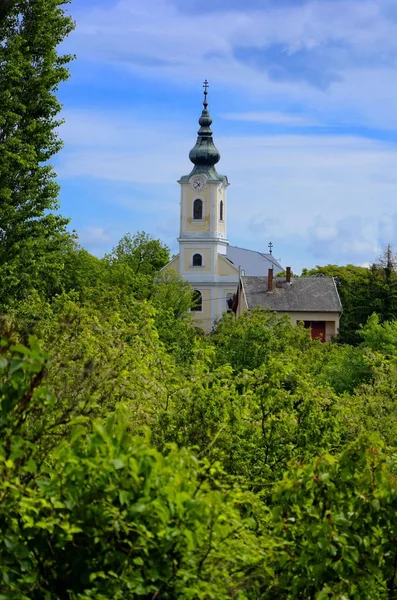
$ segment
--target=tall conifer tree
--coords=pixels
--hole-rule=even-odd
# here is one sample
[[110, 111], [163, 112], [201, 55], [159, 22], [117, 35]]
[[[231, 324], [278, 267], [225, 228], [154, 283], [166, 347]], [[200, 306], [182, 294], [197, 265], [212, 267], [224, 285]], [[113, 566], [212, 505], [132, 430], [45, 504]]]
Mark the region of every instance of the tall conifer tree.
[[26, 294], [33, 287], [42, 287], [44, 280], [50, 288], [61, 271], [60, 251], [68, 239], [65, 228], [68, 220], [56, 213], [59, 187], [55, 180], [55, 173], [49, 161], [58, 152], [62, 145], [57, 132], [60, 123], [58, 116], [61, 106], [56, 96], [58, 85], [69, 77], [67, 66], [72, 56], [58, 54], [58, 46], [73, 29], [73, 22], [64, 9], [70, 0], [0, 0], [0, 281], [0, 301], [3, 305]]

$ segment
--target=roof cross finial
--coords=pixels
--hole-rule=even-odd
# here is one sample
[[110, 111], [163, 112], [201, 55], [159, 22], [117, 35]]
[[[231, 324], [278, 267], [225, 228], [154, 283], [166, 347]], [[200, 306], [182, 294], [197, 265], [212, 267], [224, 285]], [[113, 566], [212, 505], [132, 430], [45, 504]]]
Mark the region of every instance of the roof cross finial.
[[207, 80], [208, 79], [206, 79], [203, 84], [204, 92], [204, 100], [203, 105], [204, 103], [204, 108], [206, 109], [208, 105], [207, 98], [209, 84]]
[[269, 251], [270, 255], [272, 255], [273, 243], [271, 242], [269, 242], [268, 247], [269, 247]]

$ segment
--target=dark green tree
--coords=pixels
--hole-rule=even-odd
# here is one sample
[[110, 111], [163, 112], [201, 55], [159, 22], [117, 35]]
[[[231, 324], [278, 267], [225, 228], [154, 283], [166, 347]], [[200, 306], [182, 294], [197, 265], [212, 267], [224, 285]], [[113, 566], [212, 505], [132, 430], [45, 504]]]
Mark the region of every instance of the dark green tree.
[[4, 19], [12, 8], [12, 7], [15, 2], [15, 0], [0, 0], [0, 21]]
[[67, 220], [55, 212], [58, 207], [57, 200], [59, 187], [55, 181], [55, 173], [49, 162], [62, 146], [57, 132], [60, 122], [57, 116], [61, 107], [56, 95], [59, 84], [68, 78], [67, 65], [72, 56], [59, 54], [57, 48], [73, 28], [73, 22], [63, 9], [69, 0], [2, 0], [0, 7], [0, 275], [1, 281], [0, 302], [4, 304], [24, 296], [33, 287], [37, 287], [51, 279], [59, 279], [62, 268], [62, 256], [64, 245], [70, 243], [65, 228]]
[[390, 244], [388, 244], [381, 255], [372, 265], [370, 271], [370, 281], [373, 299], [374, 299], [374, 310], [379, 316], [381, 322], [394, 320], [397, 316], [397, 260]]

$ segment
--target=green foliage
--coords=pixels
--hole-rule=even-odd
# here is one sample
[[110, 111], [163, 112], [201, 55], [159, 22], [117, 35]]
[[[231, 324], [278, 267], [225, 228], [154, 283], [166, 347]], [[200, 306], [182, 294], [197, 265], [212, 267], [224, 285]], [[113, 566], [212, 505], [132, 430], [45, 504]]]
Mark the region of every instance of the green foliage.
[[171, 310], [174, 318], [181, 319], [187, 319], [189, 310], [191, 306], [193, 292], [191, 286], [172, 270], [166, 270], [156, 277], [154, 290], [152, 300], [153, 305], [160, 310], [164, 309]]
[[359, 332], [360, 337], [363, 339], [363, 346], [367, 347], [376, 352], [380, 352], [387, 356], [391, 356], [396, 355], [397, 349], [397, 321], [386, 322], [381, 324], [377, 314], [373, 314], [368, 320], [365, 325], [360, 327]]
[[371, 266], [371, 274], [373, 299], [374, 303], [374, 311], [380, 315], [381, 321], [388, 321], [397, 318], [397, 260], [389, 243], [378, 260]]
[[397, 365], [395, 360], [389, 362], [379, 355], [374, 355], [372, 359], [374, 372], [371, 381], [356, 389], [352, 395], [343, 397], [339, 400], [339, 409], [345, 425], [346, 440], [354, 440], [361, 434], [365, 432], [374, 432], [381, 437], [390, 448], [395, 447], [397, 438]]
[[160, 339], [165, 345], [168, 351], [172, 353], [179, 364], [184, 365], [190, 365], [194, 357], [195, 341], [202, 331], [194, 328], [189, 310], [192, 304], [192, 298], [193, 292], [191, 286], [171, 270], [167, 270], [156, 276], [151, 302], [156, 309], [155, 316], [155, 325]]
[[368, 353], [367, 349], [363, 347], [353, 347], [349, 345], [329, 345], [329, 348], [324, 349], [322, 360], [316, 361], [315, 368], [319, 370], [316, 374], [316, 380], [321, 384], [328, 384], [339, 394], [346, 392], [352, 393], [358, 386], [371, 380], [374, 373], [374, 367], [371, 353]]
[[[78, 600], [114, 598], [273, 599], [362, 597], [367, 589], [373, 598], [394, 598], [395, 441], [397, 437], [397, 360], [392, 350], [393, 328], [371, 319], [365, 328], [360, 348], [312, 342], [308, 332], [271, 313], [256, 311], [237, 321], [228, 314], [209, 337], [196, 336], [184, 311], [191, 294], [177, 278], [166, 275], [154, 281], [151, 301], [139, 302], [119, 288], [93, 282], [79, 290], [44, 301], [35, 293], [3, 317], [2, 328], [13, 340], [14, 347], [3, 341], [0, 363], [0, 520], [4, 537], [0, 549], [0, 591], [8, 599], [68, 598]], [[360, 438], [365, 431], [377, 434], [376, 442]], [[34, 330], [45, 353], [29, 335]], [[82, 265], [91, 261], [81, 253]]]
[[274, 312], [257, 309], [251, 311], [247, 311], [236, 320], [234, 314], [226, 314], [216, 327], [212, 336], [216, 349], [216, 364], [229, 364], [237, 371], [244, 369], [254, 369], [266, 362], [270, 355], [286, 351], [291, 346], [298, 349], [306, 347], [310, 344], [310, 332], [300, 327], [292, 327], [288, 316], [280, 317]]
[[144, 232], [138, 232], [132, 237], [130, 233], [125, 235], [107, 258], [111, 264], [118, 263], [129, 267], [134, 274], [138, 274], [153, 275], [169, 262], [170, 259], [168, 247]]
[[74, 291], [78, 294], [79, 300], [82, 304], [86, 304], [91, 301], [95, 304], [98, 295], [103, 291], [106, 286], [107, 274], [106, 263], [102, 260], [92, 255], [86, 250], [74, 243], [64, 255], [64, 263], [61, 284], [57, 290], [57, 294]]
[[248, 573], [259, 563], [262, 553], [256, 543], [259, 524], [254, 512], [262, 513], [254, 497], [223, 484], [221, 471], [215, 465], [201, 464], [186, 450], [168, 447], [163, 455], [150, 447], [147, 438], [131, 436], [129, 432], [130, 412], [121, 408], [103, 421], [97, 420], [87, 427], [82, 417], [70, 419], [71, 435], [54, 449], [51, 456], [43, 455], [40, 442], [42, 435], [54, 429], [46, 420], [38, 419], [40, 426], [33, 429], [28, 423], [30, 413], [42, 418], [45, 412], [56, 407], [57, 401], [49, 392], [37, 387], [45, 364], [45, 358], [34, 344], [31, 351], [19, 346], [4, 354], [1, 362], [0, 481], [2, 540], [0, 547], [1, 589], [6, 598], [23, 598], [34, 600], [44, 598], [147, 598], [159, 595], [163, 598], [248, 598], [255, 585]]
[[372, 268], [327, 265], [301, 275], [335, 276], [344, 308], [338, 344], [312, 342], [309, 331], [269, 311], [248, 311], [238, 319], [227, 313], [208, 337], [194, 327], [189, 310], [193, 300], [191, 287], [163, 267], [169, 262], [169, 248], [148, 234], [125, 235], [111, 253], [101, 260], [91, 255], [65, 232], [66, 220], [56, 214], [58, 189], [49, 161], [59, 148], [56, 89], [67, 76], [68, 56], [59, 56], [56, 49], [74, 25], [64, 12], [63, 0], [3, 0], [0, 4], [0, 281], [0, 526], [0, 600], [211, 599], [218, 600], [397, 599], [396, 565], [397, 329], [396, 263], [390, 246]]
[[281, 483], [275, 488], [271, 527], [274, 533], [281, 541], [273, 567], [277, 575], [273, 585], [264, 589], [261, 597], [279, 599], [314, 598], [319, 600], [348, 598], [354, 600], [365, 598], [380, 599], [396, 598], [396, 535], [395, 513], [397, 506], [397, 485], [395, 475], [395, 459], [383, 451], [379, 440], [362, 438], [345, 450], [339, 458], [326, 455], [306, 466], [298, 467], [295, 472], [286, 474]]
[[141, 300], [150, 298], [153, 293], [154, 281], [155, 276], [158, 271], [169, 262], [170, 257], [168, 247], [144, 232], [139, 232], [132, 236], [128, 233], [121, 239], [119, 243], [113, 250], [111, 254], [105, 256], [105, 261], [108, 265], [107, 276], [110, 285], [120, 287], [125, 293], [134, 295], [134, 297]]
[[[170, 389], [174, 385], [175, 369], [163, 346], [159, 341], [153, 318], [154, 310], [146, 304], [132, 300], [128, 306], [123, 306], [123, 310], [130, 315], [127, 322], [118, 311], [117, 299], [113, 298], [111, 306], [102, 305], [101, 310], [92, 306], [83, 307], [76, 301], [76, 297], [65, 295], [57, 297], [40, 316], [31, 300], [31, 312], [26, 315], [22, 306], [22, 315], [14, 314], [12, 318], [15, 324], [25, 319], [24, 331], [33, 330], [48, 350], [49, 360], [46, 369], [46, 385], [56, 394], [62, 408], [57, 420], [65, 423], [65, 415], [81, 415], [92, 418], [113, 410], [118, 402], [122, 401], [128, 404], [135, 417], [135, 427], [150, 423], [157, 406], [165, 405]], [[50, 414], [44, 418], [53, 419], [55, 414]]]
[[[44, 598], [167, 598], [262, 599], [395, 597], [396, 497], [395, 458], [378, 439], [364, 437], [344, 448], [340, 446], [340, 415], [347, 414], [348, 402], [339, 404], [329, 390], [320, 388], [302, 375], [303, 367], [280, 356], [252, 372], [244, 371], [233, 381], [231, 367], [213, 371], [210, 348], [199, 350], [191, 373], [192, 381], [168, 391], [168, 404], [157, 404], [158, 424], [151, 422], [157, 446], [162, 432], [174, 433], [174, 444], [163, 438], [161, 452], [152, 446], [146, 429], [137, 428], [137, 415], [128, 402], [107, 407], [102, 416], [85, 415], [81, 406], [73, 412], [64, 410], [66, 400], [51, 393], [51, 360], [31, 338], [29, 348], [2, 343], [0, 372], [0, 520], [3, 529], [0, 550], [1, 591], [5, 598], [34, 600]], [[379, 395], [386, 379], [372, 385]], [[352, 400], [352, 414], [357, 412], [358, 397]], [[361, 402], [368, 403], [369, 385]], [[242, 487], [250, 486], [255, 493], [243, 491]], [[66, 367], [57, 367], [68, 377]], [[62, 347], [69, 346], [64, 337]]]
[[0, 296], [2, 305], [11, 303], [15, 299], [23, 298], [34, 288], [39, 288], [41, 281], [44, 295], [48, 285], [58, 284], [62, 267], [62, 253], [70, 241], [65, 229], [67, 220], [52, 211], [57, 208], [58, 186], [55, 182], [53, 168], [48, 162], [61, 146], [57, 133], [59, 122], [56, 117], [61, 108], [55, 94], [59, 84], [68, 78], [67, 64], [72, 57], [59, 55], [56, 49], [73, 28], [73, 24], [62, 8], [65, 3], [58, 0], [20, 0], [7, 4], [0, 23], [0, 246], [0, 277], [2, 282]]
[[193, 386], [175, 392], [168, 408], [159, 421], [159, 431], [154, 427], [154, 440], [158, 436], [165, 442], [170, 441], [197, 449], [199, 454], [221, 461], [228, 473], [235, 475], [251, 489], [266, 492], [275, 480], [280, 479], [291, 458], [305, 460], [338, 445], [340, 439], [338, 418], [334, 396], [328, 388], [315, 387], [314, 382], [296, 368], [294, 362], [284, 359], [272, 359], [269, 364], [251, 372], [246, 371], [233, 380], [230, 367], [224, 367], [204, 373], [193, 372]]

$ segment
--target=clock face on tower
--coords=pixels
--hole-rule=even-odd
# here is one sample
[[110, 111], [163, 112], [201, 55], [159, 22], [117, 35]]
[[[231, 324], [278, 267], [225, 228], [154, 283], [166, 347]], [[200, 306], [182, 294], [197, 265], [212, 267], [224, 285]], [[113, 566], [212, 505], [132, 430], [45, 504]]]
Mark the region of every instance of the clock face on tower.
[[198, 177], [191, 179], [191, 184], [192, 188], [196, 191], [201, 191], [204, 187], [205, 183], [202, 178]]

